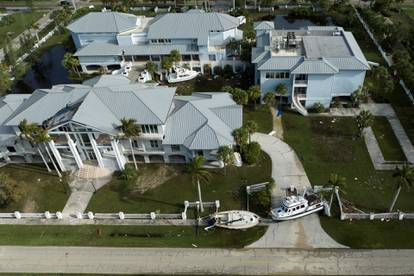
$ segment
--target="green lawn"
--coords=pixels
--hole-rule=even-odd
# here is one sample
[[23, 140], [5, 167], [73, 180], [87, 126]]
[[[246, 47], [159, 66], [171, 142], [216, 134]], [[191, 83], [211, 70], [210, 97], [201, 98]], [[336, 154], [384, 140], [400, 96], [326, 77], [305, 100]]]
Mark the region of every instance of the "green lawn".
[[406, 158], [396, 137], [386, 117], [375, 117], [374, 123], [372, 128], [380, 147], [384, 157], [388, 161], [405, 161]]
[[[352, 202], [359, 208], [363, 210], [380, 212], [385, 211], [391, 202], [394, 192], [394, 186], [395, 180], [392, 176], [393, 171], [375, 171], [370, 160], [364, 141], [355, 137], [356, 127], [355, 118], [337, 118], [332, 122], [333, 118], [323, 117], [303, 117], [294, 113], [285, 112], [283, 119], [285, 141], [294, 148], [299, 157], [312, 184], [317, 185], [326, 184], [331, 173], [336, 173], [347, 178], [346, 185], [340, 189], [346, 193], [342, 196]], [[412, 225], [412, 223], [395, 221], [384, 223], [376, 223], [370, 231], [365, 229], [370, 227], [367, 221], [350, 223], [339, 220], [339, 215], [332, 218], [322, 217], [322, 225], [330, 235], [340, 242], [353, 247], [375, 248], [390, 247], [397, 247], [403, 240], [398, 233], [388, 233], [391, 228], [401, 228], [402, 233], [411, 232], [403, 225]], [[414, 207], [413, 199], [414, 191], [404, 191], [397, 202], [397, 208], [406, 211], [412, 211]], [[414, 248], [414, 235], [404, 235], [408, 247]], [[358, 245], [359, 240], [366, 236], [365, 242]]]
[[43, 166], [31, 165], [23, 165], [11, 164], [4, 167], [0, 168], [0, 173], [5, 173], [17, 181], [19, 185], [22, 185], [26, 195], [18, 201], [6, 207], [0, 208], [0, 212], [11, 212], [16, 210], [28, 212], [61, 211], [65, 205], [68, 196], [65, 192], [63, 185], [59, 182], [59, 178], [54, 174], [46, 172], [48, 171]]
[[[142, 164], [139, 169], [141, 176], [137, 182], [137, 188], [141, 187], [139, 183], [151, 181], [151, 178], [157, 179], [161, 178], [165, 179], [165, 174], [173, 176], [156, 186], [142, 193], [138, 192], [124, 192], [123, 186], [125, 182], [115, 175], [112, 181], [97, 192], [92, 198], [87, 209], [94, 212], [117, 212], [122, 211], [128, 213], [147, 213], [153, 211], [164, 213], [178, 213], [183, 211], [183, 204], [185, 200], [192, 201], [197, 201], [196, 186], [192, 183], [191, 178], [185, 171], [185, 165], [157, 165], [153, 164], [147, 165]], [[263, 153], [258, 164], [254, 166], [244, 166], [240, 168], [231, 167], [227, 169], [227, 175], [224, 175], [224, 169], [211, 169], [211, 179], [209, 184], [202, 183], [202, 195], [203, 201], [209, 201], [220, 200], [221, 210], [236, 209], [245, 209], [245, 186], [269, 180], [271, 175], [271, 162], [269, 157]]]
[[[43, 13], [41, 12], [30, 12], [26, 13], [18, 12], [19, 13], [14, 13], [10, 15], [14, 21], [14, 22], [8, 25], [0, 26], [0, 36], [4, 38], [5, 38], [8, 33], [11, 35], [11, 38], [14, 38], [24, 31], [28, 29], [33, 23], [37, 21], [42, 17]], [[0, 47], [2, 48], [4, 45], [5, 39], [4, 39], [0, 41]]]
[[402, 9], [403, 9], [405, 14], [406, 14], [414, 20], [414, 5], [412, 5], [404, 4]]
[[258, 132], [266, 133], [266, 134], [272, 131], [273, 129], [273, 121], [272, 116], [270, 110], [266, 107], [262, 106], [258, 106], [256, 110], [250, 107], [244, 107], [243, 111], [243, 121], [245, 122], [249, 120], [251, 120], [255, 121], [258, 125]]
[[134, 247], [193, 247], [193, 244], [199, 247], [215, 247], [240, 248], [255, 241], [264, 234], [266, 227], [257, 227], [249, 229], [245, 231], [234, 231], [222, 229], [215, 229], [212, 231], [204, 231], [201, 227], [197, 232], [195, 227], [187, 226], [115, 226], [93, 225], [61, 226], [54, 226], [50, 225], [44, 226], [0, 225], [0, 245], [20, 245], [43, 246], [59, 245], [62, 246], [111, 246]]

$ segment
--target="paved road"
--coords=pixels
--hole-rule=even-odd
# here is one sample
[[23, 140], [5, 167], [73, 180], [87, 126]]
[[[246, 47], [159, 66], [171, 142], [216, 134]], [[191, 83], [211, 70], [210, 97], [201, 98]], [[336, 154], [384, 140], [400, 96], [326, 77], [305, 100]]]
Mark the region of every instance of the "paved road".
[[[262, 238], [247, 247], [251, 248], [343, 248], [344, 246], [333, 240], [321, 227], [318, 215], [315, 214], [298, 220], [288, 221], [270, 225]], [[255, 133], [252, 137], [253, 140], [259, 142], [262, 148], [270, 157], [272, 161], [272, 176], [276, 183], [275, 188], [272, 193], [272, 203], [273, 207], [278, 206], [285, 193], [283, 189], [287, 189], [291, 186], [295, 186], [299, 190], [311, 186], [303, 167], [292, 148], [281, 140], [275, 137], [265, 134]]]
[[251, 249], [247, 250], [209, 249], [139, 248], [67, 247], [14, 247], [2, 246], [0, 250], [0, 272], [17, 273], [69, 273], [78, 274], [82, 273], [131, 274], [211, 274], [222, 275], [226, 274], [253, 275], [360, 275], [391, 275], [412, 274], [414, 270], [414, 250], [350, 250], [346, 249], [314, 250], [272, 249]]

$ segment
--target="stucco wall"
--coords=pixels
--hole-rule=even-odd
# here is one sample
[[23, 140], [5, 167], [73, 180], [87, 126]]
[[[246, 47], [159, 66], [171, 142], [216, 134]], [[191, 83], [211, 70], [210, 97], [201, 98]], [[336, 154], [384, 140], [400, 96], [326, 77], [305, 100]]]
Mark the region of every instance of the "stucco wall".
[[291, 75], [289, 79], [267, 79], [265, 78], [266, 74], [266, 72], [287, 72], [285, 71], [260, 71], [260, 84], [262, 95], [263, 97], [267, 92], [271, 91], [275, 91], [276, 87], [280, 84], [282, 83], [286, 85], [288, 91], [288, 95], [290, 95], [291, 91], [292, 77]]

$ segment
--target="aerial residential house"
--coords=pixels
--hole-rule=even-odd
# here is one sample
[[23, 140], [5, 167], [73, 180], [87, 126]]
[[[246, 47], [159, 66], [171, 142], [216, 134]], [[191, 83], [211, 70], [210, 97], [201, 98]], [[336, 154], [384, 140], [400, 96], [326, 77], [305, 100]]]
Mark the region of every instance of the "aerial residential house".
[[232, 146], [234, 142], [232, 131], [242, 126], [242, 108], [233, 101], [231, 95], [226, 93], [195, 93], [191, 96], [175, 96], [175, 88], [161, 87], [150, 88], [143, 85], [134, 83], [122, 76], [103, 75], [79, 84], [56, 85], [49, 89], [37, 89], [30, 95], [8, 95], [0, 99], [0, 149], [2, 162], [42, 162], [40, 157], [32, 144], [20, 137], [19, 123], [24, 119], [33, 122], [46, 129], [53, 140], [46, 145], [62, 171], [82, 168], [85, 162], [92, 162], [98, 166], [115, 170], [122, 170], [127, 162], [133, 160], [129, 142], [120, 131], [121, 118], [135, 119], [141, 128], [141, 135], [132, 140], [135, 157], [139, 162], [152, 163], [180, 163], [189, 162], [194, 156], [202, 155], [209, 161], [217, 160], [216, 152], [219, 147], [225, 145]]
[[218, 13], [208, 13], [198, 10], [191, 10], [185, 13], [169, 13], [152, 18], [116, 12], [91, 12], [73, 22], [68, 26], [77, 50], [75, 54], [79, 59], [83, 72], [92, 72], [102, 68], [110, 70], [119, 69], [127, 62], [131, 62], [135, 65], [145, 65], [147, 61], [152, 61], [158, 64], [163, 57], [168, 55], [174, 48], [182, 54], [182, 63], [186, 64], [194, 70], [203, 72], [203, 65], [208, 64], [212, 69], [216, 66], [224, 67], [227, 63], [232, 66], [234, 70], [240, 70], [243, 65], [233, 50], [225, 46], [233, 39], [240, 41], [244, 33], [238, 29], [240, 19], [226, 14]]
[[340, 27], [330, 26], [310, 26], [305, 29], [293, 30], [279, 30], [275, 29], [274, 23], [269, 21], [255, 23], [256, 39], [256, 47], [252, 49], [252, 62], [255, 67], [255, 83], [261, 86], [262, 96], [269, 92], [275, 92], [276, 87], [282, 83], [286, 85], [288, 94], [284, 97], [285, 102], [290, 104], [302, 114], [307, 114], [307, 109], [313, 107], [315, 103], [319, 103], [326, 107], [330, 106], [332, 98], [340, 96], [349, 96], [354, 92], [362, 88], [366, 72], [370, 67], [353, 35]]

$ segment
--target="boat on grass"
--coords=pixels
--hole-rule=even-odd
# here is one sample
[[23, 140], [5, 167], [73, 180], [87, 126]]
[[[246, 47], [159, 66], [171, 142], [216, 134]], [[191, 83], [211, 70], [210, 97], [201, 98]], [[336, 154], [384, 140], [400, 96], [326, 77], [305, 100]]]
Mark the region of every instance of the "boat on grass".
[[202, 73], [195, 71], [191, 70], [181, 67], [174, 67], [172, 72], [167, 75], [167, 79], [168, 83], [174, 83], [186, 81], [193, 79]]
[[218, 227], [230, 229], [235, 229], [237, 230], [250, 228], [255, 226], [259, 224], [260, 217], [254, 213], [248, 211], [240, 210], [232, 210], [228, 211], [218, 212], [210, 216], [208, 222], [209, 226], [204, 229], [206, 230], [210, 229], [214, 227]]

